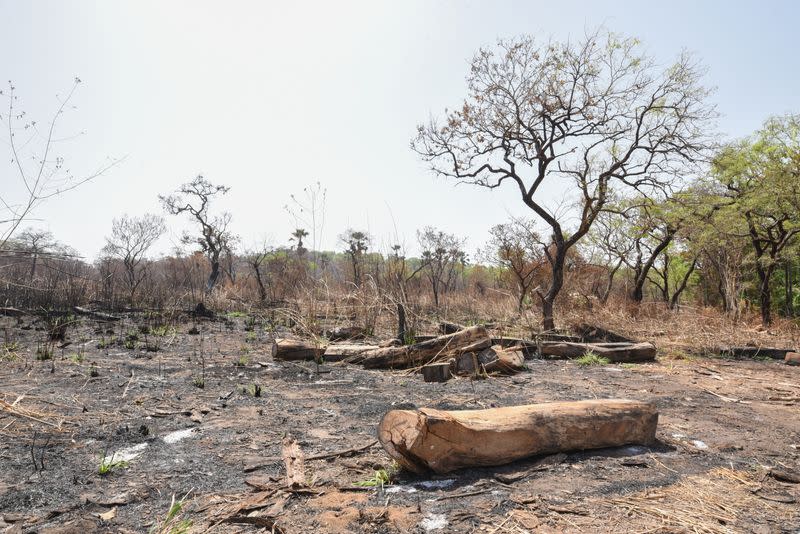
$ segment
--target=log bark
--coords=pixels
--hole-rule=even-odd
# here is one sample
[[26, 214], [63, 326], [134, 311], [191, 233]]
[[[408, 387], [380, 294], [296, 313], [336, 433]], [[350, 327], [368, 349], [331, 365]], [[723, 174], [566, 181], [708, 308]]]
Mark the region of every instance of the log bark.
[[339, 343], [329, 345], [325, 350], [323, 355], [326, 362], [337, 362], [353, 356], [357, 356], [371, 350], [379, 349], [380, 347], [376, 345]]
[[448, 321], [443, 321], [439, 323], [438, 328], [439, 333], [443, 335], [455, 333], [466, 328], [465, 326], [456, 323], [446, 322]]
[[800, 353], [796, 352], [787, 352], [784, 358], [785, 364], [796, 366], [800, 365]]
[[369, 351], [348, 360], [357, 363], [362, 363], [365, 368], [405, 368], [424, 365], [439, 360], [448, 358], [455, 353], [466, 347], [491, 344], [491, 340], [484, 326], [474, 326], [452, 334], [437, 337], [430, 340], [406, 346], [380, 348]]
[[467, 467], [503, 465], [525, 457], [544, 454], [636, 444], [649, 445], [654, 442], [658, 416], [655, 406], [649, 403], [617, 399], [538, 404], [481, 410], [443, 411], [428, 408], [389, 411], [383, 418], [378, 428], [378, 438], [384, 448], [402, 467], [417, 473], [435, 472], [444, 473]]
[[274, 340], [272, 347], [272, 355], [274, 360], [289, 361], [312, 360], [316, 360], [324, 354], [326, 347], [309, 341], [285, 338], [279, 339]]
[[572, 358], [578, 358], [589, 352], [608, 359], [611, 363], [618, 363], [652, 361], [656, 358], [656, 347], [651, 343], [580, 343], [558, 342], [543, 342], [540, 347], [541, 355], [545, 357]]

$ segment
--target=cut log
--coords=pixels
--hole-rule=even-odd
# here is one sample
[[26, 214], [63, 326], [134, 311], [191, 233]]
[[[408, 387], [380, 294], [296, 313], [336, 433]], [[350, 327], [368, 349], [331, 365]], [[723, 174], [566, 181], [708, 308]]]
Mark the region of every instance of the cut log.
[[443, 411], [428, 408], [389, 411], [383, 418], [378, 428], [378, 438], [387, 453], [403, 467], [417, 473], [435, 472], [444, 473], [467, 467], [503, 465], [528, 456], [635, 444], [648, 445], [654, 443], [658, 416], [655, 406], [649, 403], [627, 400], [591, 400], [585, 401], [538, 404], [481, 410]]
[[448, 358], [460, 349], [478, 344], [492, 343], [484, 326], [474, 326], [452, 334], [437, 337], [430, 340], [406, 346], [380, 348], [368, 351], [348, 361], [362, 363], [365, 368], [405, 368], [424, 365], [439, 360]]
[[375, 345], [357, 344], [338, 343], [329, 345], [324, 352], [324, 358], [326, 362], [337, 362], [347, 358], [360, 355], [367, 351], [374, 350], [381, 347]]
[[787, 352], [785, 356], [784, 360], [786, 364], [796, 366], [800, 365], [800, 353], [796, 352]]
[[538, 346], [535, 341], [518, 338], [501, 337], [499, 338], [492, 338], [491, 342], [493, 346], [498, 345], [504, 348], [513, 348], [516, 350], [520, 350], [524, 354], [525, 358], [533, 358], [538, 356]]
[[449, 380], [451, 376], [451, 362], [445, 362], [441, 363], [435, 363], [426, 365], [421, 368], [422, 375], [425, 382], [445, 382]]
[[608, 359], [611, 363], [618, 363], [652, 361], [655, 359], [656, 349], [652, 343], [580, 343], [558, 342], [544, 342], [540, 344], [541, 355], [545, 357], [572, 358], [578, 358], [589, 352]]
[[73, 311], [80, 315], [88, 316], [96, 320], [104, 322], [115, 322], [120, 320], [122, 318], [107, 313], [91, 310], [78, 306], [74, 306]]
[[636, 343], [638, 341], [621, 335], [599, 326], [586, 323], [582, 323], [572, 327], [575, 334], [580, 337], [583, 342], [617, 342]]
[[767, 358], [780, 360], [785, 358], [787, 353], [795, 352], [795, 349], [791, 348], [748, 347], [721, 347], [719, 351], [721, 355], [737, 358]]
[[272, 347], [272, 355], [274, 360], [290, 361], [311, 360], [318, 360], [324, 353], [326, 349], [325, 345], [316, 344], [312, 342], [303, 340], [283, 338], [274, 340]]
[[513, 374], [523, 369], [525, 359], [521, 350], [505, 349], [497, 345], [478, 352], [468, 352], [457, 356], [453, 365], [453, 370], [455, 374], [466, 375], [471, 375], [476, 373], [476, 366], [478, 372], [499, 372], [505, 374]]

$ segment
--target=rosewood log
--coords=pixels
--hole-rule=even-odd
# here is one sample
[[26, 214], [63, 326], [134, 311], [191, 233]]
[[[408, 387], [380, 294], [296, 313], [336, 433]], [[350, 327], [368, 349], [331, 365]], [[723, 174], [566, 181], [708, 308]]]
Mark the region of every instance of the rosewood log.
[[444, 473], [467, 467], [503, 465], [528, 456], [635, 444], [650, 445], [655, 441], [658, 413], [654, 405], [645, 402], [612, 399], [538, 404], [480, 410], [444, 411], [427, 408], [415, 410], [393, 410], [384, 415], [378, 429], [378, 438], [385, 450], [403, 467], [417, 473], [433, 472]]
[[350, 357], [357, 356], [371, 350], [374, 350], [381, 347], [374, 345], [358, 344], [339, 343], [328, 345], [324, 352], [324, 359], [328, 362], [336, 362]]

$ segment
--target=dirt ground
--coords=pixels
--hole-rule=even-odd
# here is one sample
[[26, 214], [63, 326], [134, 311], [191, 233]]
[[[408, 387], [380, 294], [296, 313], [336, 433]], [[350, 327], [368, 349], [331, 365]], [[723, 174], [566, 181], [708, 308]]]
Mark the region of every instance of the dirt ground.
[[[443, 384], [422, 382], [420, 376], [399, 371], [370, 371], [353, 365], [273, 362], [266, 351], [271, 332], [241, 316], [198, 322], [188, 318], [162, 323], [150, 317], [129, 317], [112, 325], [82, 318], [55, 347], [51, 359], [43, 359], [45, 333], [39, 318], [0, 318], [5, 337], [0, 359], [0, 531], [11, 532], [388, 532], [800, 532], [800, 485], [782, 480], [775, 473], [800, 470], [800, 369], [775, 361], [659, 358], [655, 363], [582, 367], [573, 361], [529, 360], [527, 371], [512, 377], [458, 378]], [[443, 409], [469, 409], [592, 398], [627, 398], [655, 402], [660, 412], [656, 447], [636, 446], [538, 457], [501, 467], [464, 470], [444, 476], [418, 477], [399, 471], [388, 485], [375, 484], [376, 470], [393, 471], [389, 457], [375, 442], [376, 426], [387, 409], [428, 406]], [[306, 487], [287, 489], [281, 450], [285, 439], [296, 439], [305, 455]]]

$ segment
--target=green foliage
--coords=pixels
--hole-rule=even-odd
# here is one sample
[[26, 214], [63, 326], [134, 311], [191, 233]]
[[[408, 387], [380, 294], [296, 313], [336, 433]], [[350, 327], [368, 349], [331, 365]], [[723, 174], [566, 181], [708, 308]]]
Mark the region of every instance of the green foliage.
[[129, 466], [129, 462], [121, 460], [114, 461], [114, 454], [110, 458], [105, 456], [105, 453], [101, 458], [100, 463], [98, 469], [98, 474], [102, 476], [106, 476], [116, 469], [124, 469]]
[[610, 364], [610, 360], [607, 358], [598, 355], [591, 351], [589, 351], [579, 358], [575, 360], [578, 365], [585, 366], [598, 366], [606, 365]]
[[363, 487], [383, 487], [386, 485], [391, 485], [399, 470], [398, 464], [394, 463], [387, 468], [382, 468], [374, 471], [374, 473], [372, 477], [366, 480], [357, 482], [353, 485]]

